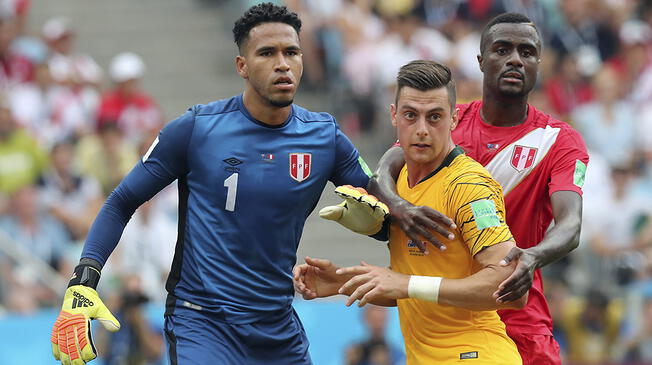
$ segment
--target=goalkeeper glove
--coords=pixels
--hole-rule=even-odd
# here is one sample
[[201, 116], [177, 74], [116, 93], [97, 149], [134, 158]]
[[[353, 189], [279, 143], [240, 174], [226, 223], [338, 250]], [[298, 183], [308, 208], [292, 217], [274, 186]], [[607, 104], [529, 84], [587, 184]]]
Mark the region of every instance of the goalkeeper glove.
[[362, 188], [356, 188], [349, 185], [344, 185], [336, 188], [334, 192], [345, 200], [337, 206], [327, 206], [320, 210], [319, 214], [321, 218], [335, 221], [354, 232], [366, 235], [373, 235], [379, 232], [382, 228], [384, 221], [389, 214], [389, 209], [385, 204], [379, 201], [375, 196], [368, 194], [366, 190]]
[[96, 358], [97, 354], [92, 338], [91, 319], [98, 319], [107, 330], [114, 332], [120, 329], [120, 324], [100, 299], [94, 288], [99, 280], [99, 270], [92, 266], [81, 264], [76, 268], [65, 294], [61, 311], [53, 327], [51, 338], [52, 352], [56, 360], [60, 360], [63, 365], [82, 365]]

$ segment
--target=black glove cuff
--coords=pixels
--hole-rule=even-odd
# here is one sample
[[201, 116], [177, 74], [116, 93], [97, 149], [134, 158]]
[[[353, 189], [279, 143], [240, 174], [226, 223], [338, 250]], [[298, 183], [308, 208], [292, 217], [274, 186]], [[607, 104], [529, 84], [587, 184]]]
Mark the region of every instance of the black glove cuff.
[[97, 261], [88, 259], [81, 259], [80, 264], [75, 267], [74, 272], [70, 281], [69, 282], [68, 287], [75, 285], [82, 285], [96, 289], [99, 282], [100, 277], [100, 273], [101, 267]]

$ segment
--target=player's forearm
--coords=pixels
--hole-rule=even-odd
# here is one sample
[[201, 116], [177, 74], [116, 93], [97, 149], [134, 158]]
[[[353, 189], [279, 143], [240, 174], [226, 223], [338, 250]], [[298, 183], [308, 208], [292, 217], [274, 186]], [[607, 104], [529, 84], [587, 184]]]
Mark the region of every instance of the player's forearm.
[[529, 249], [535, 253], [537, 258], [537, 268], [541, 268], [562, 258], [575, 249], [576, 249], [580, 242], [580, 232], [582, 225], [581, 217], [568, 217], [560, 222], [556, 222], [554, 227], [550, 230], [539, 244]]
[[514, 308], [519, 309], [524, 307], [527, 302], [527, 293], [518, 300], [513, 302], [497, 303], [493, 295], [502, 281], [510, 275], [513, 270], [513, 266], [504, 267], [496, 265], [489, 265], [470, 276], [460, 279], [448, 279], [444, 278], [441, 282], [439, 290], [438, 303], [476, 311], [491, 310], [506, 308]]
[[171, 180], [158, 177], [151, 173], [138, 163], [109, 196], [98, 214], [89, 231], [82, 254], [82, 258], [90, 258], [96, 260], [103, 266], [106, 261], [118, 243], [126, 225], [137, 208], [169, 184]]
[[396, 181], [405, 162], [402, 149], [399, 147], [392, 147], [382, 156], [378, 164], [378, 167], [374, 175], [370, 180], [367, 187], [368, 192], [374, 195], [389, 206], [390, 212], [395, 205], [406, 203], [396, 192]]
[[[564, 257], [573, 250], [578, 247], [581, 228], [581, 199], [577, 208], [577, 203], [571, 203], [569, 207], [560, 207], [565, 210], [559, 214], [555, 214], [555, 226], [548, 231], [544, 238], [538, 245], [528, 249], [534, 253], [537, 258], [537, 268], [543, 267]], [[576, 194], [570, 192], [565, 193]]]
[[388, 307], [393, 307], [397, 306], [397, 301], [396, 299], [384, 298], [378, 298], [370, 301], [369, 303], [379, 306]]

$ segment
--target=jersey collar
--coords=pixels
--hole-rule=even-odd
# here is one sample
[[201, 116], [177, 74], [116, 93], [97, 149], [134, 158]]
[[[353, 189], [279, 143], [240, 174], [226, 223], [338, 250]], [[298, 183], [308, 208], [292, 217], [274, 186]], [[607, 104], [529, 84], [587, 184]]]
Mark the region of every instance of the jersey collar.
[[287, 119], [282, 124], [278, 125], [270, 125], [262, 122], [254, 118], [249, 112], [246, 108], [243, 102], [243, 94], [241, 94], [236, 97], [240, 111], [251, 121], [260, 126], [272, 129], [277, 129], [285, 127], [292, 119], [295, 113], [295, 107], [293, 103], [291, 106], [291, 111]]
[[435, 175], [441, 170], [445, 167], [448, 167], [453, 161], [456, 157], [465, 153], [465, 152], [462, 147], [456, 145], [454, 149], [452, 149], [442, 162], [442, 164], [429, 174], [419, 181], [419, 183], [423, 182]]

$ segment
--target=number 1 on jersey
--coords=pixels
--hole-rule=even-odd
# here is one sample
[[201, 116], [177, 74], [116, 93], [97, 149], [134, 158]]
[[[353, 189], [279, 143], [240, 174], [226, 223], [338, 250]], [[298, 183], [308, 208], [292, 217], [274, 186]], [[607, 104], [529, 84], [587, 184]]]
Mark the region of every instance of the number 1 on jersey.
[[224, 185], [227, 189], [227, 195], [225, 207], [225, 210], [230, 211], [234, 211], [235, 207], [237, 190], [238, 178], [238, 173], [234, 173], [224, 180]]

